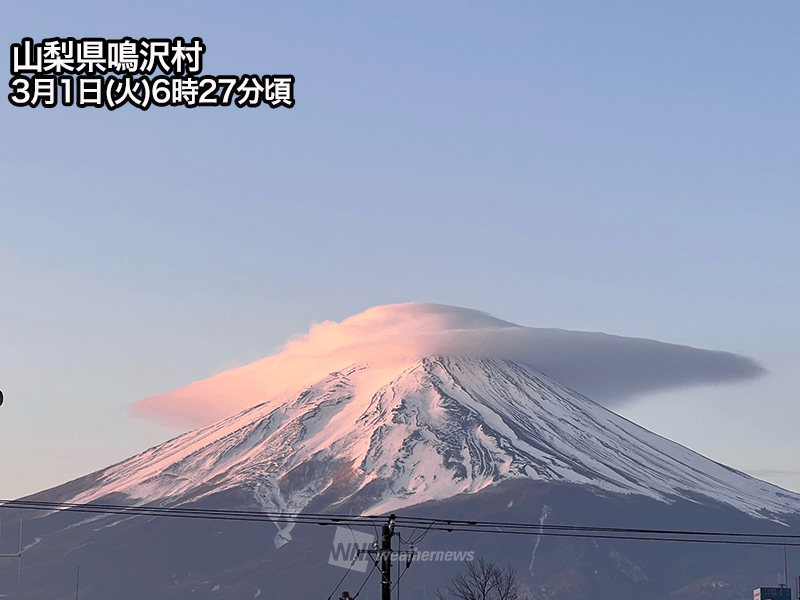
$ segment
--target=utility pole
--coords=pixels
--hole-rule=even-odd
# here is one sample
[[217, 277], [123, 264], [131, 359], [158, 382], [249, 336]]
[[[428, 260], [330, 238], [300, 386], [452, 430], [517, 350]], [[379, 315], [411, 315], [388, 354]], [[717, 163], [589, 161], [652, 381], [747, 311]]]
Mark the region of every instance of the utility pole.
[[382, 530], [380, 555], [381, 581], [381, 600], [391, 600], [391, 555], [392, 551], [391, 544], [391, 540], [394, 534], [395, 520], [395, 515], [391, 514], [389, 518], [388, 525], [383, 525]]

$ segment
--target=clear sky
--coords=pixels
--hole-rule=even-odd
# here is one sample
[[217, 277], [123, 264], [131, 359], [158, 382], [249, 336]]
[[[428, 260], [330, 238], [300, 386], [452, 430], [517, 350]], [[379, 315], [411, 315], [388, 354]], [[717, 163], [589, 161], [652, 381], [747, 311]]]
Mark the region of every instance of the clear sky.
[[480, 309], [521, 325], [607, 332], [740, 353], [758, 360], [770, 374], [748, 384], [665, 393], [630, 403], [621, 413], [710, 457], [800, 491], [800, 402], [800, 245], [798, 241], [800, 178], [800, 5], [796, 2], [436, 2], [130, 2], [9, 2], [0, 24], [3, 51], [24, 37], [203, 37], [205, 74], [294, 74], [295, 108], [131, 109], [17, 108], [0, 101], [0, 387], [7, 397], [0, 414], [0, 499], [33, 492], [113, 463], [177, 433], [129, 415], [129, 404], [267, 355], [314, 322], [343, 319], [374, 305], [412, 301], [435, 302]]

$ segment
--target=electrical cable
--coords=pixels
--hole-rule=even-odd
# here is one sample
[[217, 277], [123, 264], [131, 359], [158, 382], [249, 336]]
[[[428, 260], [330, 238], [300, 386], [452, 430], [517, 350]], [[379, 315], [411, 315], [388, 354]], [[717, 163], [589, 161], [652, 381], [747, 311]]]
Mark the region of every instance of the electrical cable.
[[[330, 595], [329, 595], [327, 600], [331, 600], [338, 590], [343, 583], [345, 579], [350, 572], [351, 568], [347, 568], [343, 576]], [[360, 552], [358, 548], [355, 533], [348, 524], [348, 528], [349, 528], [353, 537], [353, 542], [356, 547], [356, 551], [355, 556], [353, 560], [353, 564], [358, 557]]]
[[411, 542], [415, 545], [421, 542], [427, 535], [433, 525], [438, 521], [434, 519], [420, 536]]
[[[771, 546], [785, 546], [800, 547], [800, 542], [779, 542], [755, 541], [732, 539], [715, 539], [680, 537], [663, 537], [639, 535], [607, 535], [583, 533], [557, 532], [514, 531], [512, 530], [492, 531], [484, 529], [456, 529], [445, 527], [432, 527], [433, 530], [449, 532], [490, 533], [508, 535], [537, 536], [541, 535], [546, 536], [600, 539], [626, 540], [688, 542], [695, 543]], [[723, 536], [736, 534], [717, 533], [704, 535], [716, 535]], [[757, 534], [752, 534], [756, 537], [761, 537]]]
[[[777, 545], [800, 546], [800, 535], [735, 532], [650, 529], [556, 525], [505, 522], [494, 522], [433, 519], [409, 516], [397, 516], [396, 525], [418, 528], [427, 526], [424, 532], [410, 543], [417, 544], [431, 531], [502, 534], [507, 535], [538, 535], [568, 537], [657, 541], [675, 541], [705, 543], [773, 546]], [[372, 526], [377, 533], [377, 526], [384, 523], [386, 516], [360, 516], [337, 514], [265, 512], [237, 510], [95, 504], [22, 500], [0, 501], [0, 508], [28, 510], [53, 511], [69, 510], [88, 513], [159, 517], [169, 517], [240, 521], [350, 526]]]
[[[800, 539], [800, 535], [746, 533], [736, 532], [707, 532], [680, 530], [668, 530], [582, 526], [535, 524], [526, 523], [469, 521], [455, 520], [439, 520], [440, 523], [445, 523], [449, 526], [461, 528], [465, 526], [501, 529], [506, 528], [540, 530], [590, 531], [601, 532], [637, 533], [685, 535], [702, 535], [717, 536], [722, 535], [732, 537], [786, 538], [796, 538]], [[421, 521], [430, 522], [431, 520], [412, 517], [398, 517], [398, 521]]]
[[343, 583], [350, 571], [350, 568], [347, 568], [344, 575], [342, 577], [332, 592], [328, 597], [327, 600], [332, 600], [333, 596], [337, 592], [339, 588]]
[[353, 597], [352, 600], [354, 600], [358, 597], [361, 592], [374, 571], [377, 567], [378, 563], [376, 559], [374, 562], [373, 560], [373, 567], [367, 575], [361, 586]]

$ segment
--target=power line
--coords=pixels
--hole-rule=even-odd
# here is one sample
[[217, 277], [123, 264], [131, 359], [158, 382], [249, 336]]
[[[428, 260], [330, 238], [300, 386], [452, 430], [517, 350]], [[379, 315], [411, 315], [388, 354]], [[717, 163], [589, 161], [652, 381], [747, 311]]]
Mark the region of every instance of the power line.
[[362, 583], [362, 584], [353, 598], [354, 600], [358, 597], [361, 592], [374, 571], [378, 567], [378, 562], [376, 559], [373, 563], [373, 568], [369, 572]]
[[[355, 563], [359, 556], [359, 552], [357, 551], [350, 566], [346, 571], [339, 582], [335, 587], [329, 596], [327, 600], [331, 600], [338, 590], [343, 583], [348, 574], [349, 574], [352, 567]], [[353, 540], [357, 547], [357, 541], [355, 536], [355, 532], [353, 532], [351, 527], [348, 526], [353, 536]]]
[[[734, 539], [717, 539], [682, 537], [673, 537], [638, 535], [605, 535], [598, 533], [577, 533], [549, 531], [538, 532], [534, 531], [520, 531], [506, 530], [494, 531], [479, 528], [473, 529], [464, 528], [456, 529], [448, 527], [431, 527], [432, 530], [451, 532], [485, 533], [507, 535], [536, 536], [546, 536], [600, 539], [655, 541], [663, 541], [717, 544], [775, 546], [785, 546], [800, 547], [800, 542], [763, 541]], [[698, 532], [697, 535], [711, 535], [724, 536], [736, 534]], [[762, 537], [754, 533], [753, 537]]]
[[398, 521], [421, 521], [427, 524], [436, 524], [455, 529], [461, 527], [480, 527], [500, 529], [506, 528], [540, 530], [549, 530], [606, 532], [664, 534], [702, 535], [715, 536], [721, 535], [738, 537], [781, 538], [779, 539], [794, 538], [800, 539], [800, 535], [776, 534], [766, 534], [735, 532], [705, 532], [693, 530], [673, 530], [584, 526], [538, 524], [507, 522], [468, 521], [448, 519], [423, 519], [412, 517], [398, 517]]
[[339, 588], [343, 583], [345, 579], [350, 572], [350, 568], [347, 568], [344, 574], [329, 596], [328, 596], [327, 600], [332, 600], [333, 596], [337, 592]]
[[[398, 515], [396, 519], [397, 525], [425, 530], [416, 543], [430, 531], [481, 533], [509, 535], [549, 536], [606, 539], [612, 539], [773, 546], [800, 546], [800, 535], [782, 534], [764, 534], [740, 532], [648, 529], [536, 524], [511, 522], [472, 521], [447, 519], [435, 519]], [[238, 510], [96, 504], [20, 500], [6, 501], [0, 500], [0, 508], [25, 510], [56, 511], [68, 510], [80, 512], [150, 517], [164, 517], [259, 522], [354, 526], [371, 526], [375, 528], [384, 522], [386, 516], [359, 516], [340, 514], [267, 512]]]

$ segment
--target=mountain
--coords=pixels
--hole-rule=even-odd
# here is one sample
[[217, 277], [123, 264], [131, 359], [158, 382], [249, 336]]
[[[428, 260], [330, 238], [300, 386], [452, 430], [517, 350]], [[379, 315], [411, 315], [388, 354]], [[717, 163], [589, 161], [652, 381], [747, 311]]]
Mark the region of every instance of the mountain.
[[[784, 533], [800, 523], [800, 496], [715, 462], [632, 423], [528, 366], [507, 360], [430, 355], [394, 374], [368, 364], [352, 365], [296, 392], [281, 395], [219, 422], [192, 431], [106, 469], [38, 495], [37, 499], [86, 503], [98, 501], [165, 506], [241, 507], [294, 513], [323, 511], [354, 514], [405, 514], [596, 525], [709, 529]], [[66, 511], [39, 514], [26, 526], [33, 538], [23, 560], [27, 576], [23, 597], [58, 597], [53, 581], [69, 580], [67, 565], [82, 560], [107, 567], [85, 598], [99, 598], [118, 589], [135, 590], [145, 572], [154, 572], [161, 588], [146, 592], [147, 597], [181, 598], [214, 597], [211, 580], [225, 581], [231, 597], [278, 597], [296, 590], [305, 565], [318, 565], [321, 574], [331, 545], [302, 526], [273, 525], [271, 548], [266, 547], [263, 527], [256, 536], [250, 524], [176, 524], [140, 517], [89, 516]], [[500, 543], [472, 537], [470, 544], [492, 551], [498, 559], [517, 563], [531, 594], [543, 598], [594, 595], [606, 587], [611, 598], [622, 590], [659, 597], [733, 597], [762, 583], [742, 581], [742, 565], [770, 564], [756, 549], [721, 549], [715, 554], [698, 548], [641, 550], [636, 542], [526, 539]], [[456, 565], [444, 565], [415, 588], [422, 596], [433, 597], [426, 584], [444, 585]], [[326, 565], [320, 584], [305, 580], [300, 587], [311, 595], [322, 594], [337, 569]], [[127, 556], [124, 568], [110, 566], [115, 554]], [[602, 571], [611, 573], [603, 585], [592, 583], [592, 578]], [[266, 577], [263, 587], [244, 582]], [[758, 566], [753, 578], [770, 568]], [[4, 562], [0, 574], [11, 577]]]
[[469, 358], [425, 357], [372, 394], [359, 391], [373, 387], [370, 365], [356, 366], [334, 373], [296, 395], [279, 397], [215, 424], [198, 429], [100, 472], [92, 488], [69, 499], [74, 502], [88, 502], [119, 492], [138, 502], [184, 502], [236, 487], [247, 491], [268, 511], [299, 512], [326, 490], [333, 504], [357, 499], [363, 513], [377, 514], [477, 490], [508, 479], [521, 478], [579, 484], [622, 494], [637, 494], [663, 501], [700, 496], [729, 505], [751, 515], [776, 519], [782, 514], [800, 512], [800, 496], [719, 464], [636, 425], [528, 367], [508, 361]]

